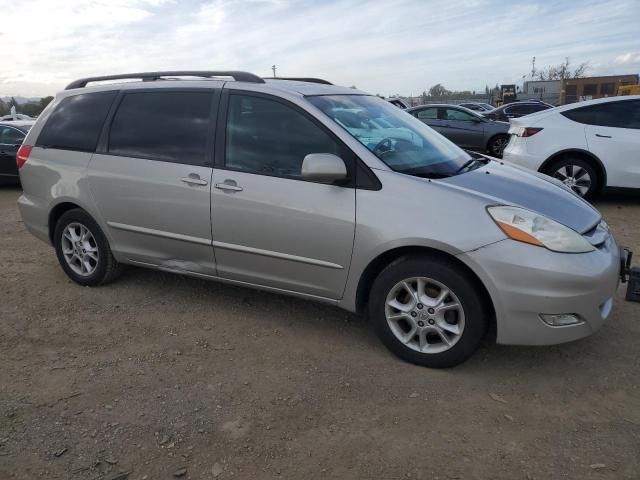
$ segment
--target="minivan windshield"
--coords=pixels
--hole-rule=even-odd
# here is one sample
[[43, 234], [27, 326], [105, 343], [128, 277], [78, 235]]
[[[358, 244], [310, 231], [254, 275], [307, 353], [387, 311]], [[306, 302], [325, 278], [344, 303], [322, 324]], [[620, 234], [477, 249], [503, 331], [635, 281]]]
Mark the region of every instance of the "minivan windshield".
[[473, 163], [470, 155], [411, 115], [378, 97], [363, 95], [325, 95], [306, 97], [309, 101], [332, 119], [372, 152], [392, 170], [407, 174], [430, 178], [443, 178], [458, 174]]

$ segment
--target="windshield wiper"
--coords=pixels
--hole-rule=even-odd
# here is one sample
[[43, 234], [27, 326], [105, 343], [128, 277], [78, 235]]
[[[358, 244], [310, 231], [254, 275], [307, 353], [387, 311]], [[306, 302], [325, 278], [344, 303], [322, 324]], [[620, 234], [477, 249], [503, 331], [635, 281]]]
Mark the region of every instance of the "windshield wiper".
[[472, 158], [465, 162], [461, 167], [456, 170], [455, 174], [456, 174], [460, 173], [466, 169], [470, 168], [473, 164], [477, 162], [482, 163], [484, 164], [489, 163], [490, 160], [486, 158], [481, 156], [477, 156], [477, 157]]

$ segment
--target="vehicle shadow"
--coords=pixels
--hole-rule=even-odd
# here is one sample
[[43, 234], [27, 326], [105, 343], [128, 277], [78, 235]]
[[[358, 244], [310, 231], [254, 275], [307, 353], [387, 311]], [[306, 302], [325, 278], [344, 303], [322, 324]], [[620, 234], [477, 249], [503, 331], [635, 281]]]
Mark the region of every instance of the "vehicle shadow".
[[[312, 328], [314, 338], [322, 345], [334, 345], [338, 338], [341, 345], [348, 344], [357, 350], [360, 361], [391, 372], [399, 372], [407, 369], [428, 376], [436, 371], [411, 365], [399, 359], [386, 349], [377, 338], [366, 316], [345, 311], [337, 307], [293, 297], [238, 286], [138, 268], [130, 268], [116, 284], [128, 290], [135, 288], [147, 290], [151, 297], [166, 298], [166, 292], [170, 292], [171, 299], [193, 304], [192, 298], [197, 298], [201, 308], [217, 311], [223, 306], [230, 311], [244, 311], [244, 315], [237, 316], [235, 321], [250, 324], [259, 321], [264, 312], [269, 312], [267, 322], [289, 336], [291, 341], [304, 341]], [[501, 381], [511, 381], [516, 378], [547, 379], [561, 379], [568, 376], [587, 379], [594, 370], [600, 370], [603, 356], [613, 363], [622, 360], [628, 352], [612, 349], [618, 334], [604, 329], [592, 336], [575, 342], [559, 345], [538, 347], [497, 345], [491, 335], [487, 336], [478, 351], [466, 362], [458, 367], [442, 370], [448, 376], [472, 379], [481, 372], [484, 378], [492, 377]]]

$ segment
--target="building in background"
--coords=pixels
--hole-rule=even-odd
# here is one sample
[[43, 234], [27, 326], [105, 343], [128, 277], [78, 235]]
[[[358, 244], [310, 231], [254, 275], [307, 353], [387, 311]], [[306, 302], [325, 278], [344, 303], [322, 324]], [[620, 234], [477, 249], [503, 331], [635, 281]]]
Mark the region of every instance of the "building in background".
[[561, 98], [561, 80], [532, 80], [524, 82], [522, 90], [517, 97], [521, 100], [531, 100], [536, 99], [554, 105], [559, 105]]
[[562, 81], [561, 90], [561, 103], [565, 104], [617, 95], [619, 86], [632, 85], [637, 85], [639, 82], [639, 74], [630, 74], [628, 75], [621, 75], [579, 78], [573, 79], [566, 79]]

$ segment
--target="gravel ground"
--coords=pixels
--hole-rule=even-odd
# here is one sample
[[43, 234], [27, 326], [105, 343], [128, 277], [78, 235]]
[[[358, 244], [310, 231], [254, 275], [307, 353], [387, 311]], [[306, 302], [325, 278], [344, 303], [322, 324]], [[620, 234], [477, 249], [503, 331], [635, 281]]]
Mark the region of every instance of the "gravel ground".
[[[603, 329], [590, 338], [567, 345], [539, 348], [494, 346], [487, 342], [471, 360], [456, 369], [440, 371], [416, 367], [396, 359], [379, 343], [362, 318], [334, 308], [281, 296], [132, 267], [115, 284], [90, 290], [71, 283], [59, 268], [52, 249], [25, 232], [15, 205], [20, 189], [0, 186], [0, 360], [0, 479], [128, 479], [214, 478], [541, 479], [640, 479], [640, 304], [625, 302], [620, 289], [612, 316]], [[615, 196], [596, 202], [620, 241], [640, 252], [640, 196]]]

